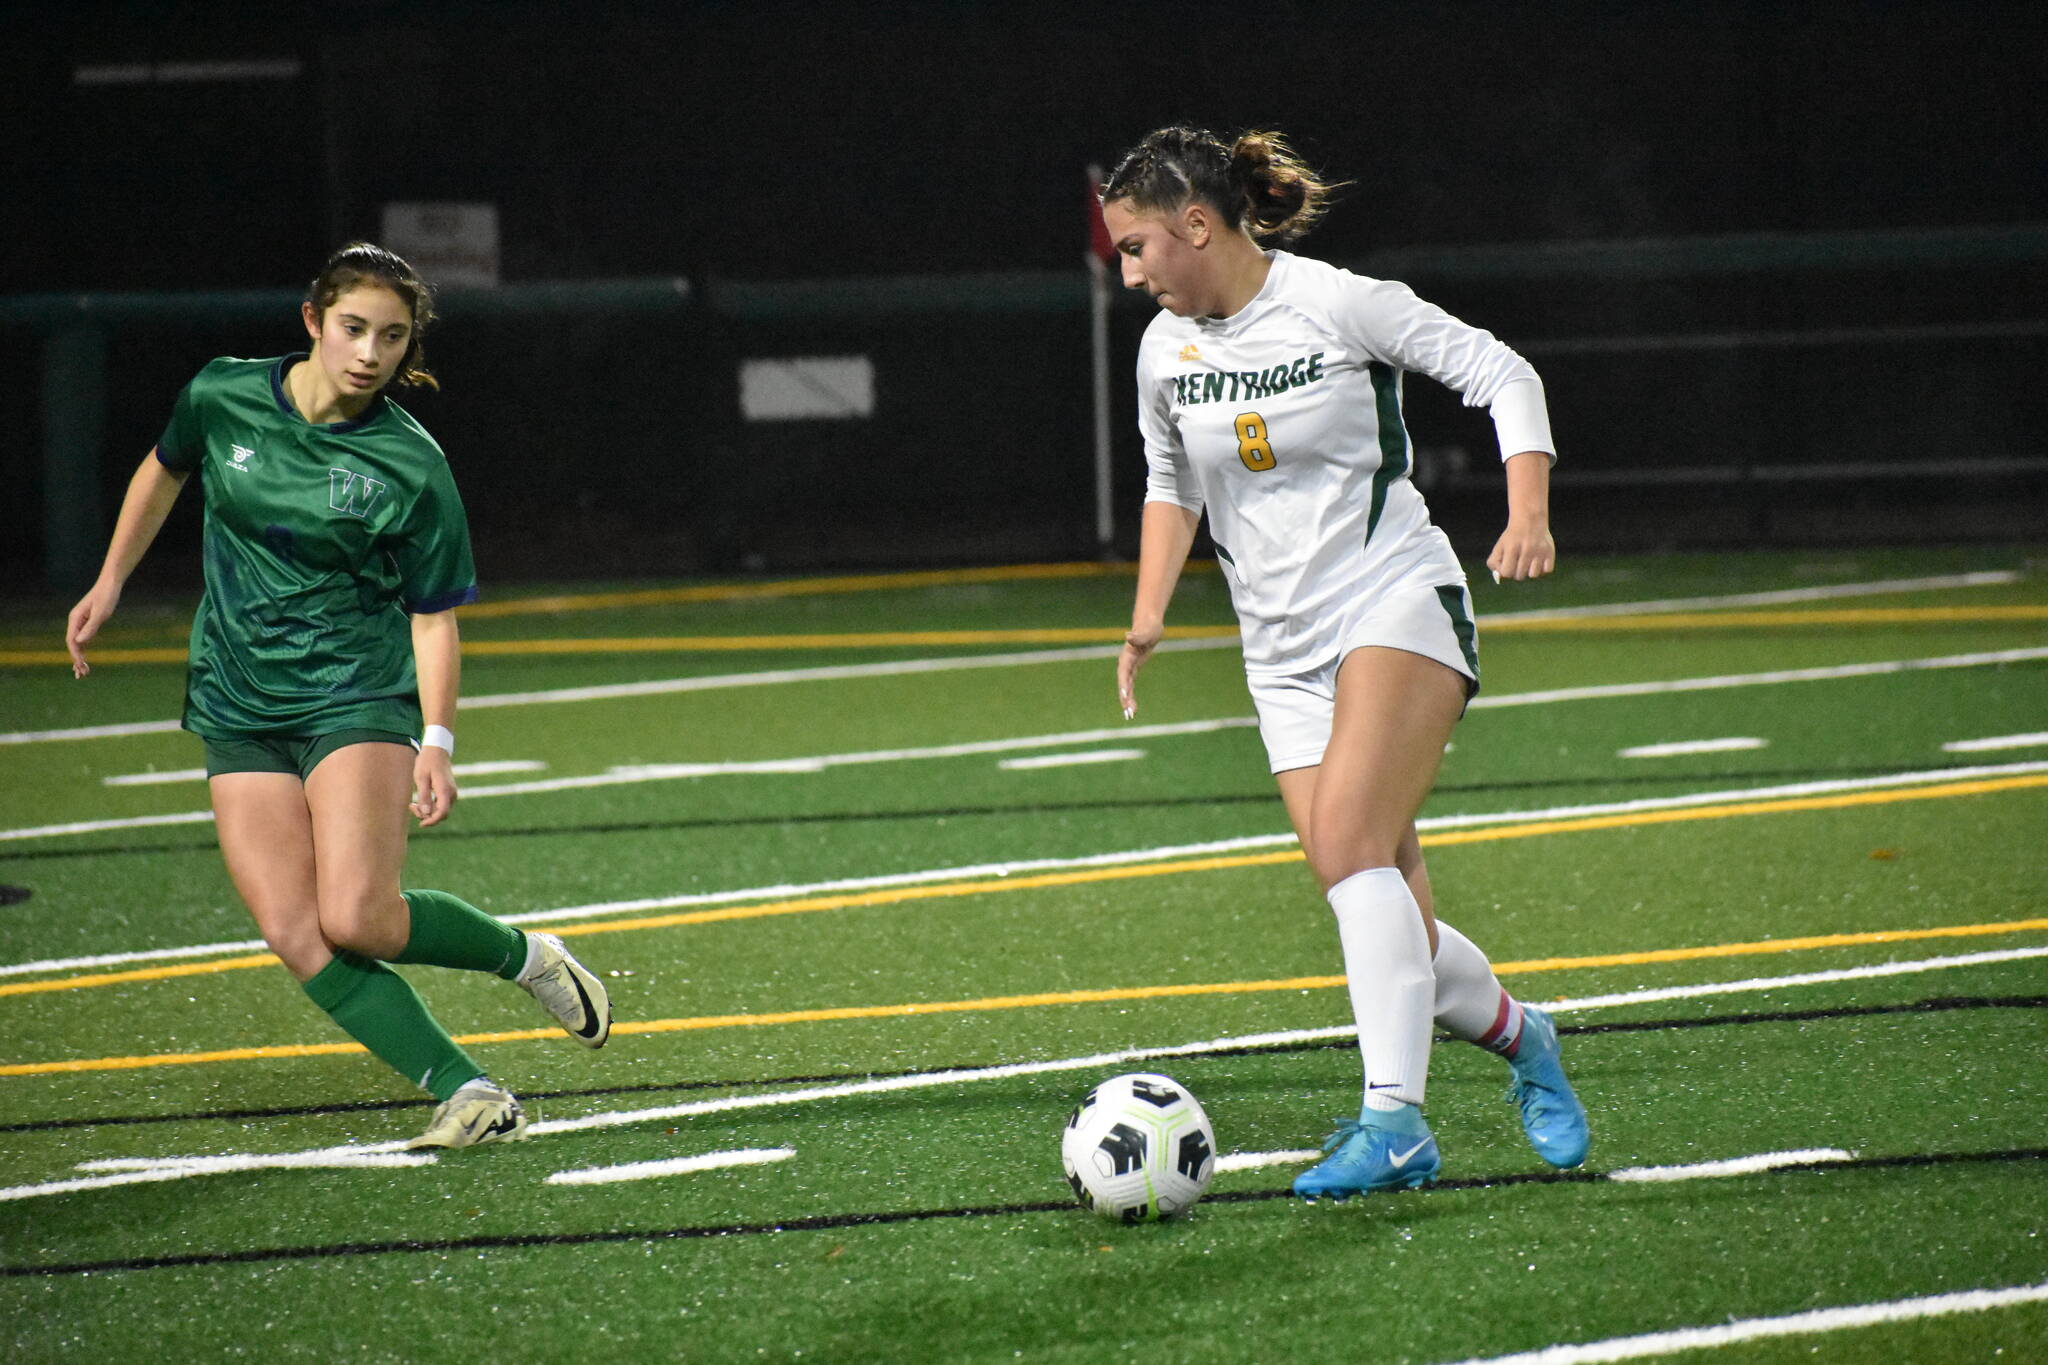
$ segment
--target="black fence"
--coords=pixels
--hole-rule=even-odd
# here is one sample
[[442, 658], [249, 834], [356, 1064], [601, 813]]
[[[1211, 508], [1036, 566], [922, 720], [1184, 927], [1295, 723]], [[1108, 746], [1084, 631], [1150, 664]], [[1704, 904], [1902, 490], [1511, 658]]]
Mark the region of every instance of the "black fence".
[[[447, 295], [429, 351], [444, 388], [401, 399], [447, 448], [472, 518], [481, 569], [488, 578], [609, 578], [1073, 558], [1103, 553], [1097, 541], [1087, 276], [1073, 272], [875, 278], [776, 284], [644, 280], [530, 285]], [[1396, 279], [1522, 349], [1544, 374], [1562, 454], [1553, 501], [1560, 544], [1578, 550], [2038, 538], [2048, 525], [2047, 224], [2009, 227], [1389, 252], [1351, 265]], [[9, 509], [0, 569], [15, 588], [73, 589], [94, 570], [128, 475], [156, 438], [178, 388], [211, 356], [294, 350], [301, 337], [289, 294], [20, 297], [0, 301], [0, 364], [40, 385], [16, 387], [15, 439], [0, 446]], [[1490, 422], [1426, 380], [1411, 378], [1406, 394], [1419, 483], [1465, 555], [1485, 553], [1503, 508]], [[738, 371], [749, 359], [864, 356], [873, 371], [873, 410], [856, 418], [748, 421], [740, 409]], [[1111, 315], [1114, 554], [1132, 554], [1142, 480], [1130, 372], [1150, 303], [1119, 294]], [[148, 575], [186, 579], [199, 518], [181, 506], [166, 528]]]

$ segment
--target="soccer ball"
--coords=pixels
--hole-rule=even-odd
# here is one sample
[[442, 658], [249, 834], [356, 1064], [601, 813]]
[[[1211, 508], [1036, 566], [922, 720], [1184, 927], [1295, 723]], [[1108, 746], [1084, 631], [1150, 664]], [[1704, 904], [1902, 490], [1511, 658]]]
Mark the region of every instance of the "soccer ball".
[[1209, 1120], [1197, 1099], [1183, 1086], [1164, 1075], [1141, 1073], [1116, 1076], [1095, 1086], [1073, 1111], [1062, 1136], [1062, 1158], [1066, 1176], [1080, 1204], [1103, 1218], [1131, 1223], [1171, 1217], [1189, 1209], [1204, 1194], [1214, 1172], [1215, 1136]]

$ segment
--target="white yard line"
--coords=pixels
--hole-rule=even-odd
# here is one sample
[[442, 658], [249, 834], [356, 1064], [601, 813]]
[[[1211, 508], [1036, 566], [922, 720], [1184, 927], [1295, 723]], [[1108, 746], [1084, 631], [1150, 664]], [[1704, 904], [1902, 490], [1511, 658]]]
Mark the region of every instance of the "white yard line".
[[1673, 680], [1572, 687], [1493, 696], [1483, 694], [1470, 701], [1469, 710], [1545, 704], [1568, 701], [1656, 695], [1801, 682], [1828, 681], [1920, 671], [2006, 665], [2048, 659], [2048, 647], [2034, 647], [1905, 660], [1887, 661]]
[[[1603, 1178], [1626, 1183], [1663, 1183], [1710, 1178], [1724, 1178], [1810, 1164], [1854, 1160], [1855, 1153], [1839, 1148], [1815, 1148], [1793, 1151], [1766, 1153], [1718, 1161], [1670, 1166], [1624, 1168], [1605, 1173]], [[1308, 1163], [1324, 1155], [1321, 1149], [1295, 1149], [1278, 1151], [1234, 1153], [1218, 1157], [1213, 1168], [1217, 1173]]]
[[1862, 596], [1986, 586], [2004, 586], [2021, 581], [2017, 571], [1986, 571], [1951, 575], [1875, 581], [1724, 595], [1510, 612], [1490, 612], [1479, 618], [1481, 628], [1489, 621], [1576, 619], [1831, 600]]
[[[207, 778], [206, 768], [196, 768], [109, 776], [101, 779], [103, 786], [134, 786], [201, 781]], [[545, 771], [547, 763], [533, 760], [496, 760], [455, 764], [452, 769], [457, 777], [493, 775], [508, 773]]]
[[466, 788], [462, 797], [519, 795], [625, 784], [730, 775], [785, 772], [810, 773], [843, 766], [970, 757], [1033, 749], [1056, 748], [1110, 741], [1198, 734], [1256, 727], [1253, 717], [1224, 718], [1155, 725], [1134, 725], [943, 745], [737, 762], [653, 764], [616, 767], [606, 773]]
[[1969, 753], [2048, 745], [2048, 731], [2026, 733], [1947, 742], [1940, 747], [1946, 752]]
[[[604, 700], [731, 688], [1114, 658], [1121, 650], [1120, 644], [1072, 648], [779, 670], [485, 695], [463, 700], [464, 709]], [[1858, 596], [2012, 584], [2022, 579], [2015, 571], [1985, 571], [1960, 574], [1842, 584], [1818, 587], [1487, 614], [1480, 622], [1585, 618], [1837, 599]], [[181, 727], [175, 719], [61, 729], [0, 733], [0, 745], [108, 738], [177, 732]], [[1236, 639], [1163, 641], [1160, 651], [1195, 650], [1236, 647]]]
[[[1285, 847], [1297, 842], [1291, 831], [1079, 856], [951, 866], [898, 873], [594, 903], [501, 916], [507, 923], [526, 924], [595, 919], [648, 911], [878, 889], [946, 881], [997, 878], [1030, 873], [1211, 856]], [[1880, 776], [1695, 793], [1679, 796], [1548, 808], [1425, 817], [1415, 822], [1420, 832], [1548, 821], [1872, 790], [1945, 781], [1966, 781], [2048, 772], [2048, 759], [1998, 765], [1932, 769]], [[267, 946], [259, 939], [206, 944], [0, 965], [0, 977], [259, 951]]]
[[1291, 1149], [1277, 1151], [1234, 1153], [1219, 1156], [1214, 1163], [1214, 1172], [1218, 1174], [1242, 1170], [1260, 1169], [1280, 1165], [1298, 1165], [1316, 1160], [1324, 1154], [1321, 1149]]
[[1741, 1344], [1762, 1339], [1829, 1332], [1967, 1313], [1977, 1313], [2048, 1300], [2048, 1282], [2033, 1285], [1962, 1291], [1874, 1304], [1814, 1310], [1780, 1317], [1758, 1318], [1578, 1344], [1561, 1344], [1512, 1355], [1469, 1359], [1457, 1365], [1601, 1365]]
[[0, 1189], [0, 1202], [81, 1191], [190, 1178], [194, 1176], [269, 1169], [404, 1168], [431, 1165], [437, 1160], [434, 1155], [349, 1148], [285, 1154], [80, 1163], [79, 1169], [119, 1172]]
[[434, 1164], [437, 1157], [430, 1153], [392, 1152], [365, 1152], [363, 1148], [343, 1146], [272, 1155], [248, 1155], [202, 1156], [161, 1159], [103, 1159], [78, 1163], [75, 1169], [93, 1172], [123, 1172], [160, 1169], [169, 1165], [189, 1169], [196, 1173], [227, 1173], [258, 1169], [341, 1169], [365, 1167], [410, 1167]]
[[206, 768], [194, 768], [107, 776], [101, 779], [102, 785], [111, 786], [130, 786], [178, 783], [204, 780], [207, 776]]
[[[912, 675], [973, 669], [1111, 659], [1121, 652], [1120, 644], [1057, 649], [760, 671], [483, 695], [463, 698], [461, 706], [464, 711], [502, 707], [599, 701], [749, 687]], [[169, 720], [51, 730], [0, 733], [0, 745], [121, 737], [178, 732], [180, 722]], [[1162, 641], [1157, 650], [1164, 652], [1238, 647], [1236, 638]]]
[[1607, 1173], [1606, 1179], [1627, 1183], [1665, 1183], [1708, 1178], [1722, 1178], [1757, 1173], [1791, 1166], [1855, 1160], [1855, 1152], [1837, 1148], [1815, 1148], [1759, 1154], [1746, 1157], [1683, 1165], [1621, 1168]]
[[709, 1153], [700, 1156], [630, 1163], [604, 1167], [563, 1170], [548, 1176], [545, 1183], [560, 1185], [581, 1185], [625, 1182], [743, 1166], [767, 1164], [789, 1159], [796, 1154], [792, 1147], [729, 1150]]
[[1144, 749], [1115, 748], [1072, 753], [1044, 755], [999, 760], [997, 767], [1003, 770], [1020, 771], [1136, 760], [1147, 756]]
[[1725, 738], [1668, 742], [1629, 747], [1617, 751], [1617, 756], [1624, 758], [1647, 758], [1754, 750], [1766, 747], [1768, 743], [1766, 739], [1751, 737], [1729, 737]]

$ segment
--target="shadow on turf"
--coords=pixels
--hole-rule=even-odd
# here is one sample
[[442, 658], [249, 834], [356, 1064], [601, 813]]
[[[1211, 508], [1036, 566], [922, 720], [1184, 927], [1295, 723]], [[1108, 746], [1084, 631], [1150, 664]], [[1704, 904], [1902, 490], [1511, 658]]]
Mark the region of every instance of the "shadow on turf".
[[[2048, 995], [1985, 997], [1935, 997], [1893, 1004], [1786, 1011], [1754, 1012], [1734, 1015], [1557, 1026], [1560, 1035], [1577, 1036], [1836, 1019], [1991, 1008], [2048, 1009]], [[108, 1126], [320, 1116], [424, 1108], [436, 1103], [428, 1098], [278, 1108], [206, 1111], [163, 1115], [138, 1115], [49, 1120], [0, 1125], [0, 1134]], [[521, 1093], [523, 1101], [606, 1097], [622, 1095], [828, 1084], [972, 1070], [971, 1064], [957, 1064], [854, 1073], [790, 1076], [744, 1080], [705, 1080]], [[1354, 1041], [1347, 1038], [1203, 1051], [1195, 1057], [1224, 1057], [1355, 1048]]]
[[[470, 829], [442, 826], [414, 837], [458, 841], [507, 838], [625, 834], [986, 817], [1248, 805], [1279, 807], [1277, 794], [1270, 789], [1253, 792], [1170, 797], [921, 808], [887, 811], [788, 813], [707, 818]], [[1939, 772], [1917, 764], [1876, 767], [1778, 769], [1683, 774], [1636, 774], [1547, 778], [1522, 781], [1436, 785], [1433, 796], [1569, 790], [1590, 791], [1646, 787], [1689, 788], [1703, 782], [1813, 781], [1886, 776], [1918, 771]], [[217, 843], [211, 837], [191, 841], [111, 845], [7, 853], [6, 861], [53, 860], [129, 854], [215, 853]]]
[[[216, 1265], [247, 1264], [393, 1254], [416, 1254], [715, 1238], [821, 1231], [933, 1221], [1076, 1212], [1071, 1200], [818, 1216], [777, 1222], [689, 1226], [678, 1228], [490, 1236], [429, 1241], [392, 1241], [299, 1246], [69, 1264], [0, 1266], [0, 1278], [47, 1277]], [[1986, 1152], [1912, 1154], [1793, 1164], [1774, 1168], [1767, 1174], [1915, 1168], [1972, 1163], [2002, 1163], [2048, 1160], [2048, 1148], [2025, 1148]], [[1458, 1191], [1522, 1185], [1593, 1184], [1609, 1179], [1605, 1172], [1575, 1170], [1522, 1173], [1436, 1181], [1434, 1191]], [[1211, 1205], [1263, 1202], [1293, 1198], [1291, 1188], [1220, 1192], [1203, 1200]], [[1384, 1195], [1360, 1200], [1367, 1210], [1385, 1206]], [[1419, 1197], [1402, 1191], [1396, 1198]]]

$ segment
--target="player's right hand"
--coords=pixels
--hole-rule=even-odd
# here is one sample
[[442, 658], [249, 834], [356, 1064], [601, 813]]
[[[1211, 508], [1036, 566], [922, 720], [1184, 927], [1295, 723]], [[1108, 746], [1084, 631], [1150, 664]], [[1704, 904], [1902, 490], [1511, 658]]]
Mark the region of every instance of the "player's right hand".
[[1153, 652], [1163, 635], [1163, 626], [1134, 627], [1127, 634], [1119, 659], [1117, 680], [1119, 701], [1126, 720], [1135, 718], [1136, 706], [1134, 685], [1137, 673]]
[[66, 643], [75, 678], [82, 678], [91, 672], [83, 649], [96, 635], [99, 629], [114, 613], [120, 599], [120, 587], [96, 583], [94, 587], [72, 610], [67, 621]]

